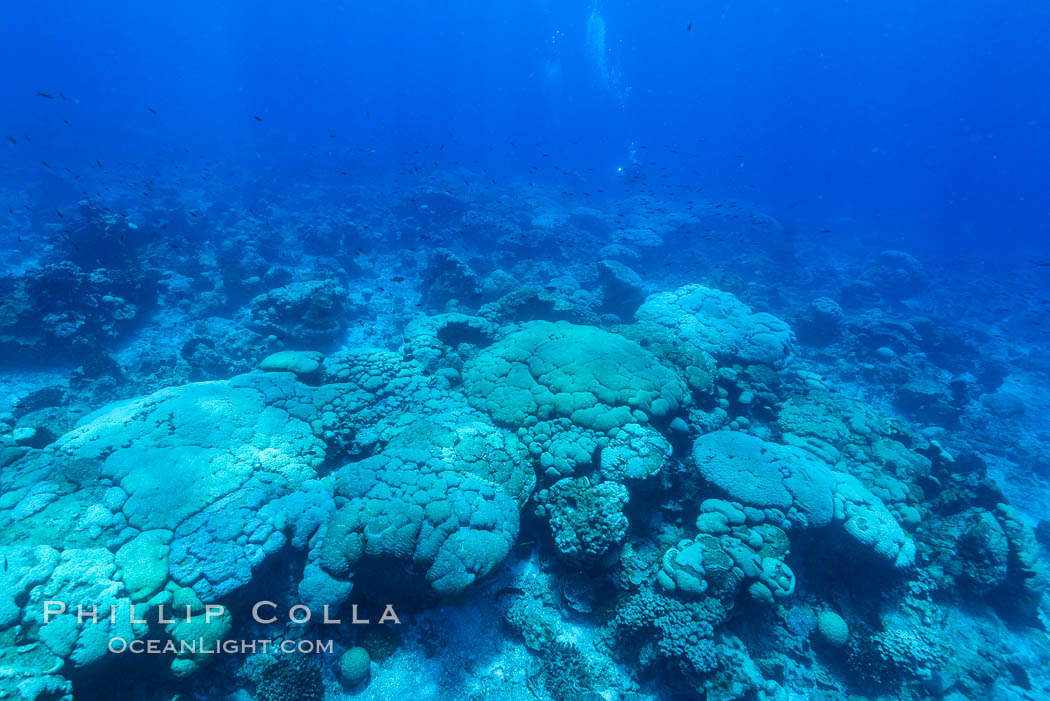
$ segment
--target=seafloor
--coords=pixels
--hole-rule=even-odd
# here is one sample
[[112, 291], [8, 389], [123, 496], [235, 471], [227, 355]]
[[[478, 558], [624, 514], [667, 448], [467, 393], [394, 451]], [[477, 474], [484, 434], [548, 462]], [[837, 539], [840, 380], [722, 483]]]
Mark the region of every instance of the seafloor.
[[[0, 553], [0, 698], [9, 699], [600, 699], [1044, 699], [1050, 697], [1045, 548], [1050, 547], [1050, 446], [1045, 268], [931, 256], [889, 236], [829, 236], [790, 229], [752, 204], [636, 194], [583, 206], [535, 183], [493, 184], [468, 173], [393, 195], [379, 186], [283, 193], [268, 204], [159, 192], [151, 203], [112, 209], [86, 203], [50, 222], [26, 213], [2, 237], [5, 270], [0, 280]], [[113, 641], [331, 641], [332, 653], [196, 652], [137, 654], [111, 651]], [[256, 624], [250, 611], [256, 601], [274, 601], [278, 621]], [[309, 624], [289, 623], [284, 613], [299, 601], [316, 613]], [[160, 624], [156, 613], [189, 606], [190, 618]], [[77, 604], [117, 614], [77, 621]], [[48, 600], [71, 610], [43, 623]], [[377, 623], [389, 603], [401, 624]], [[325, 604], [343, 623], [320, 622]], [[144, 624], [125, 616], [134, 603]]]

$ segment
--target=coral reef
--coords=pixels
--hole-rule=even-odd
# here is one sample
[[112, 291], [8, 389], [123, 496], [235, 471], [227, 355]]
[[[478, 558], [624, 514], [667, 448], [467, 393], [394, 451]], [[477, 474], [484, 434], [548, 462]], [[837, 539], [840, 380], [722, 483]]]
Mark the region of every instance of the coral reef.
[[[440, 697], [585, 699], [1038, 698], [1047, 694], [1047, 516], [1019, 484], [1038, 488], [1050, 435], [1032, 427], [1048, 407], [1016, 378], [1043, 367], [1037, 353], [981, 353], [998, 341], [915, 312], [917, 301], [935, 292], [923, 262], [898, 250], [860, 258], [845, 272], [804, 269], [805, 279], [764, 286], [731, 266], [697, 274], [651, 275], [657, 259], [690, 248], [690, 217], [669, 214], [651, 227], [641, 215], [536, 202], [502, 211], [434, 189], [342, 222], [348, 234], [326, 255], [281, 262], [282, 233], [253, 238], [230, 226], [230, 237], [176, 264], [113, 214], [85, 212], [85, 225], [168, 263], [130, 274], [120, 258], [50, 262], [0, 280], [0, 348], [14, 360], [44, 353], [78, 364], [67, 378], [18, 378], [0, 415], [0, 697], [68, 698], [92, 677], [128, 666], [108, 641], [336, 640], [328, 654], [168, 652], [155, 673], [165, 693], [201, 694], [205, 678], [231, 698], [283, 699]], [[312, 621], [262, 625], [249, 612], [259, 597], [310, 611]], [[397, 223], [401, 244], [430, 245], [408, 266], [382, 241], [383, 216]], [[465, 225], [488, 232], [474, 250], [454, 243]], [[383, 603], [399, 605], [402, 625], [377, 624]], [[73, 614], [78, 603], [116, 612], [94, 620]], [[781, 228], [755, 213], [749, 236]], [[550, 257], [526, 262], [519, 253], [543, 246]], [[370, 624], [346, 623], [376, 604]], [[707, 208], [699, 217], [741, 225]], [[330, 614], [345, 621], [329, 628], [316, 621]]]

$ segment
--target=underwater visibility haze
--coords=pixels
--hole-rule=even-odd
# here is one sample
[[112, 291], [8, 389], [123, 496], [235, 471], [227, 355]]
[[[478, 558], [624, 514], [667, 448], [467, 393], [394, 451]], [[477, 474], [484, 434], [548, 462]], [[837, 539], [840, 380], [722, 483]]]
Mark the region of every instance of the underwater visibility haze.
[[1050, 7], [1040, 2], [897, 3], [589, 0], [151, 3], [113, 0], [99, 3], [37, 2], [5, 8], [0, 113], [0, 699], [307, 701], [420, 699], [602, 701], [1049, 698], [1050, 366]]

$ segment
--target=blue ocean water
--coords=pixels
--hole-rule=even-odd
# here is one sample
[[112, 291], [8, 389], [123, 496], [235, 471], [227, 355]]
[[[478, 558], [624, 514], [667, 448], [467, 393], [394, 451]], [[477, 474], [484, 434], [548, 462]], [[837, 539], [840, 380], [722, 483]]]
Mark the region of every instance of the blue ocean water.
[[[1045, 3], [679, 2], [598, 1], [322, 3], [184, 2], [175, 7], [116, 0], [99, 4], [39, 3], [7, 8], [0, 97], [0, 579], [0, 695], [6, 698], [519, 699], [1050, 698], [1045, 556], [1050, 540], [1047, 312], [1050, 307], [1050, 51]], [[75, 617], [77, 605], [115, 611], [110, 622]]]

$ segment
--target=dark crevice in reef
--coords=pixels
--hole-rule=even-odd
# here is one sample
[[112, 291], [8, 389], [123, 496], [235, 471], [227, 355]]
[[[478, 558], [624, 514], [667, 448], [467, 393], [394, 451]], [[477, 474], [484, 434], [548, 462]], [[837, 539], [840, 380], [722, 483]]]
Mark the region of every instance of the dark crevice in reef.
[[[135, 699], [139, 701], [167, 701], [177, 694], [189, 694], [198, 681], [194, 680], [182, 680], [174, 678], [170, 671], [171, 655], [161, 654], [134, 654], [126, 652], [119, 655], [110, 655], [97, 664], [86, 667], [75, 668], [68, 665], [65, 671], [73, 685], [73, 696], [78, 701], [113, 701], [117, 699]], [[167, 641], [168, 637], [163, 630], [152, 630], [142, 639], [146, 644], [150, 640]]]
[[456, 348], [465, 343], [475, 346], [480, 349], [489, 346], [494, 340], [490, 335], [479, 329], [466, 323], [456, 322], [450, 322], [440, 327], [437, 331], [437, 337], [440, 342], [451, 348]]

